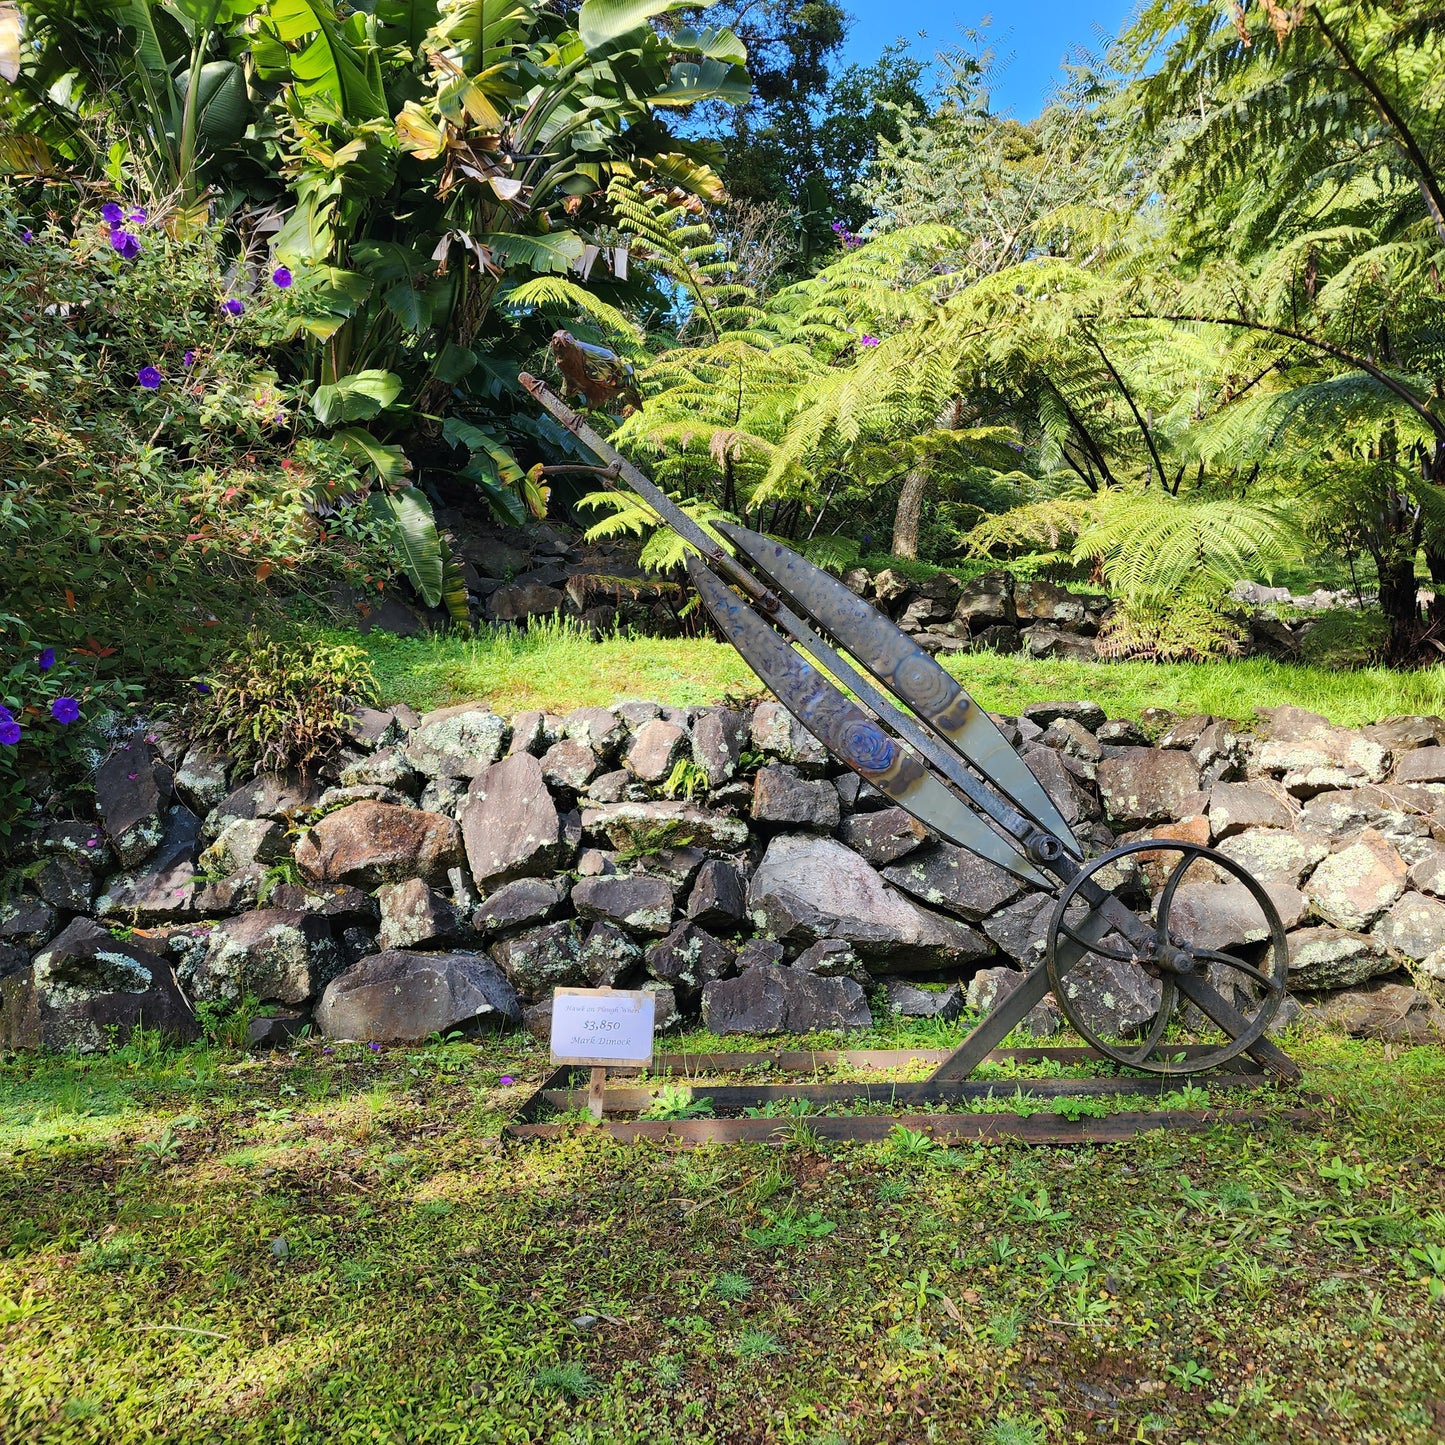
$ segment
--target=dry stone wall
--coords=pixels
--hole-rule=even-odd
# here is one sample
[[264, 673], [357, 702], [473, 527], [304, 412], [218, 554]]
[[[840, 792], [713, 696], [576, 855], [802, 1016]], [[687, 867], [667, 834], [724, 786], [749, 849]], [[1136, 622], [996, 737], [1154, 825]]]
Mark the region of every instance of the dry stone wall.
[[[18, 888], [0, 908], [0, 1046], [99, 1049], [137, 1024], [196, 1038], [196, 1007], [261, 1001], [252, 1041], [278, 1044], [308, 1024], [330, 1038], [400, 1040], [524, 1025], [545, 1034], [551, 990], [564, 984], [651, 989], [664, 1030], [695, 1020], [722, 1034], [865, 1029], [879, 1012], [952, 1019], [1004, 996], [1039, 957], [1052, 900], [929, 832], [855, 775], [841, 770], [777, 702], [744, 711], [637, 703], [502, 718], [475, 704], [419, 715], [404, 707], [358, 715], [351, 748], [316, 777], [230, 777], [224, 760], [196, 749], [178, 756], [164, 735], [139, 733], [117, 747], [96, 774], [96, 816], [55, 820], [28, 840]], [[1091, 853], [1151, 835], [1213, 845], [1265, 884], [1288, 928], [1291, 986], [1303, 1006], [1340, 1027], [1408, 1042], [1445, 1035], [1437, 993], [1445, 981], [1445, 720], [1412, 716], [1349, 731], [1296, 708], [1271, 709], [1251, 731], [1211, 717], [1110, 720], [1093, 702], [1037, 704], [1001, 723]], [[1071, 999], [1100, 1031], [1125, 1034], [1146, 1027], [1159, 1003], [1159, 984], [1131, 966], [1093, 955], [1069, 975]], [[1223, 950], [1260, 946], [1259, 915], [1241, 884], [1208, 869], [1175, 898], [1193, 937]], [[1050, 999], [1027, 1020], [1039, 1036], [1058, 1030], [1061, 1015]]]

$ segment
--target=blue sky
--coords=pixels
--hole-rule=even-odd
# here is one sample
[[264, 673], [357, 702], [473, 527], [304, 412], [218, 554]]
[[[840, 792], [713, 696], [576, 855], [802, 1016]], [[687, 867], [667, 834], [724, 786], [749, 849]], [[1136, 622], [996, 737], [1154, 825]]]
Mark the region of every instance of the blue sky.
[[995, 111], [1008, 111], [1021, 121], [1034, 117], [1060, 74], [1060, 62], [1081, 48], [1099, 52], [1133, 12], [1133, 0], [995, 0], [993, 6], [969, 4], [966, 0], [858, 0], [844, 0], [847, 8], [855, 18], [844, 60], [868, 63], [894, 38], [905, 38], [916, 55], [930, 60], [936, 51], [959, 43], [962, 27], [978, 28], [985, 18], [992, 17], [987, 32], [1000, 66], [993, 89]]

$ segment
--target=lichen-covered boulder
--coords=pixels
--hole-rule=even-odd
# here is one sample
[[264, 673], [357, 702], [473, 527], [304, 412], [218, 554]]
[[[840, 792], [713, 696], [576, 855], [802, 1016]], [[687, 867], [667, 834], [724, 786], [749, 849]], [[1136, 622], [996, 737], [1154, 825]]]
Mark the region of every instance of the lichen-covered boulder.
[[1404, 893], [1409, 869], [1394, 846], [1376, 830], [1366, 828], [1355, 843], [1332, 854], [1318, 865], [1307, 884], [1308, 896], [1317, 914], [1326, 921], [1338, 927], [1359, 931], [1365, 930]]
[[699, 867], [685, 910], [689, 919], [704, 927], [730, 929], [741, 921], [746, 908], [745, 886], [736, 865], [723, 860], [709, 858]]
[[1375, 923], [1371, 933], [1385, 948], [1411, 961], [1420, 962], [1445, 947], [1445, 902], [1414, 891], [1407, 891]]
[[574, 921], [562, 920], [503, 940], [492, 946], [491, 955], [522, 995], [534, 999], [541, 998], [557, 986], [583, 986], [588, 982], [581, 958], [581, 939]]
[[837, 791], [826, 781], [812, 781], [801, 778], [796, 769], [783, 764], [772, 764], [759, 769], [754, 780], [751, 816], [756, 823], [829, 830], [839, 826], [840, 806]]
[[520, 877], [548, 874], [563, 863], [566, 849], [559, 812], [547, 788], [539, 760], [528, 753], [516, 753], [492, 765], [473, 780], [460, 816], [467, 857], [477, 887], [485, 891]]
[[[969, 982], [965, 999], [969, 1008], [979, 1014], [990, 1013], [998, 1002], [1014, 991], [1024, 980], [1025, 974], [1019, 970], [1003, 967], [981, 969]], [[1042, 1000], [1031, 1009], [1019, 1026], [1025, 1032], [1036, 1038], [1049, 1037], [1059, 1032], [1063, 1025], [1062, 1016], [1051, 994], [1046, 994]]]
[[961, 986], [956, 982], [935, 988], [923, 987], [896, 977], [890, 977], [883, 981], [883, 1001], [889, 1012], [898, 1016], [910, 1018], [935, 1018], [948, 1022], [960, 1017], [964, 1006], [964, 995]]
[[94, 777], [96, 805], [107, 835], [121, 864], [128, 867], [138, 864], [160, 845], [163, 829], [163, 810], [170, 790], [162, 784], [169, 770], [161, 769], [149, 743], [136, 739], [117, 747], [101, 764]]
[[271, 819], [237, 819], [227, 822], [215, 839], [199, 856], [200, 871], [210, 874], [223, 875], [235, 872], [252, 864], [274, 862], [285, 850], [285, 830], [279, 822]]
[[838, 831], [842, 842], [872, 865], [881, 868], [915, 852], [929, 836], [926, 827], [900, 807], [890, 807], [871, 813], [857, 814], [844, 818]]
[[704, 988], [702, 1009], [704, 1025], [716, 1035], [794, 1033], [860, 1030], [872, 1027], [872, 1016], [863, 989], [850, 979], [821, 977], [774, 965], [765, 965], [747, 970], [735, 978], [711, 982]]
[[445, 882], [448, 869], [463, 861], [462, 835], [455, 821], [437, 813], [363, 800], [325, 816], [303, 835], [295, 849], [296, 863], [305, 876], [321, 883], [345, 883], [369, 889], [415, 876], [437, 887]]
[[980, 921], [1015, 899], [1023, 890], [1024, 884], [1001, 867], [966, 850], [947, 843], [935, 843], [881, 870], [883, 878], [930, 906], [973, 922]]
[[505, 732], [505, 724], [500, 717], [474, 702], [441, 709], [425, 714], [407, 739], [404, 750], [405, 761], [414, 770], [428, 777], [473, 778], [497, 759]]
[[502, 886], [484, 900], [473, 914], [473, 927], [486, 936], [494, 936], [548, 920], [557, 912], [565, 894], [556, 881], [533, 878], [523, 878]]
[[28, 968], [0, 978], [0, 1047], [98, 1052], [109, 1046], [113, 1038], [123, 1042], [135, 1027], [156, 1030], [179, 1042], [191, 1042], [200, 1037], [200, 1028], [166, 958], [132, 941], [122, 941], [89, 919], [77, 918], [36, 955]]
[[612, 922], [601, 921], [592, 923], [583, 936], [579, 950], [579, 959], [588, 984], [593, 987], [622, 987], [629, 974], [641, 965], [643, 955], [642, 948], [622, 929]]
[[686, 729], [661, 717], [644, 722], [638, 729], [624, 751], [623, 762], [629, 773], [641, 782], [655, 784], [663, 782], [670, 776], [676, 764], [687, 752], [690, 738]]
[[684, 844], [730, 852], [745, 848], [750, 840], [747, 824], [739, 819], [679, 801], [666, 802], [625, 802], [583, 807], [580, 820], [584, 836], [594, 839], [604, 838], [615, 848], [640, 848], [654, 850], [663, 846]]
[[691, 1006], [707, 984], [730, 975], [736, 970], [733, 952], [694, 922], [686, 922], [678, 925], [663, 939], [647, 950], [645, 961], [648, 973], [652, 978], [673, 988], [678, 1002], [685, 1007]]
[[1298, 805], [1278, 784], [1221, 782], [1214, 785], [1209, 794], [1208, 814], [1213, 836], [1217, 841], [1254, 828], [1288, 829], [1294, 825], [1299, 810]]
[[1323, 791], [1382, 781], [1388, 772], [1391, 758], [1389, 749], [1355, 731], [1335, 727], [1300, 709], [1274, 709], [1270, 738], [1260, 747], [1256, 763], [1260, 770], [1280, 777], [1285, 788], [1295, 796], [1307, 798]]
[[667, 933], [671, 926], [675, 900], [672, 888], [660, 878], [639, 874], [603, 876], [581, 879], [573, 888], [571, 898], [578, 916], [585, 919], [610, 921], [633, 933], [661, 935]]
[[1322, 990], [1343, 988], [1361, 983], [1377, 975], [1393, 971], [1397, 965], [1377, 938], [1325, 925], [1296, 930], [1288, 935], [1289, 963], [1289, 985], [1292, 990]]
[[168, 809], [161, 841], [157, 849], [134, 871], [108, 879], [93, 906], [97, 917], [112, 917], [133, 924], [151, 924], [197, 916], [196, 899], [201, 820], [188, 808], [179, 804]]
[[821, 772], [829, 765], [830, 757], [825, 747], [780, 703], [766, 700], [754, 710], [750, 727], [752, 742], [756, 749], [805, 771]]
[[377, 893], [381, 916], [378, 940], [381, 951], [436, 948], [465, 941], [467, 930], [451, 902], [430, 888], [420, 879], [409, 879], [399, 883], [384, 885]]
[[1445, 1010], [1422, 990], [1408, 984], [1379, 979], [1359, 987], [1315, 996], [1307, 1002], [1306, 1012], [1315, 1022], [1342, 1030], [1352, 1035], [1408, 1044], [1445, 1043]]
[[320, 914], [268, 908], [237, 915], [216, 925], [208, 937], [204, 954], [193, 964], [182, 964], [183, 980], [197, 1002], [235, 1002], [250, 994], [264, 1003], [298, 1004], [311, 998], [325, 982], [340, 972], [344, 962], [333, 938], [328, 920]]
[[1127, 747], [1104, 759], [1098, 764], [1098, 785], [1107, 817], [1115, 827], [1137, 828], [1170, 821], [1180, 816], [1185, 798], [1199, 789], [1200, 775], [1198, 766], [1187, 752]]
[[692, 760], [704, 771], [709, 788], [720, 788], [734, 778], [740, 760], [742, 744], [748, 733], [748, 719], [741, 714], [723, 708], [713, 708], [699, 715], [693, 725], [691, 739]]
[[823, 938], [841, 938], [853, 943], [865, 958], [885, 961], [890, 970], [957, 966], [985, 956], [992, 951], [986, 940], [965, 924], [924, 911], [893, 890], [857, 855], [832, 838], [780, 834], [772, 840], [748, 887], [748, 910], [757, 931], [790, 942], [806, 945]]
[[1287, 829], [1259, 827], [1247, 829], [1231, 835], [1218, 845], [1218, 852], [1239, 864], [1258, 881], [1280, 881], [1296, 888], [1311, 871], [1330, 851], [1328, 839]]
[[328, 1039], [412, 1043], [458, 1031], [469, 1034], [515, 1026], [521, 1019], [521, 1007], [514, 989], [495, 964], [484, 956], [468, 953], [416, 953], [397, 950], [382, 952], [363, 959], [330, 982], [315, 1013], [317, 1027]]
[[589, 747], [600, 760], [607, 762], [614, 761], [627, 736], [626, 724], [611, 709], [600, 707], [584, 707], [575, 709], [562, 720], [564, 735]]

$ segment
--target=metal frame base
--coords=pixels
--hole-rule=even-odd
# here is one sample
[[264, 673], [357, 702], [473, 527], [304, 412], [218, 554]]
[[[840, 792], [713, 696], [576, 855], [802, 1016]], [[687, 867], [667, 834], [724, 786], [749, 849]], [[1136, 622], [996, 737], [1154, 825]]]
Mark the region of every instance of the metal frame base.
[[[1307, 1125], [1318, 1117], [1312, 1108], [1273, 1109], [1222, 1108], [1122, 1112], [1100, 1118], [1069, 1119], [1059, 1114], [907, 1112], [922, 1106], [1021, 1095], [1038, 1100], [1119, 1095], [1162, 1096], [1192, 1081], [1235, 1092], [1277, 1087], [1278, 1075], [1243, 1057], [1219, 1069], [1182, 1078], [1117, 1074], [1010, 1080], [954, 1080], [933, 1075], [925, 1080], [830, 1083], [771, 1083], [774, 1077], [812, 1073], [829, 1064], [880, 1070], [945, 1061], [955, 1052], [942, 1049], [892, 1050], [786, 1051], [658, 1055], [648, 1072], [682, 1081], [713, 1073], [759, 1071], [761, 1081], [706, 1086], [697, 1092], [721, 1111], [737, 1111], [795, 1099], [817, 1105], [862, 1101], [889, 1105], [904, 1112], [850, 1116], [730, 1117], [684, 1120], [644, 1120], [637, 1117], [656, 1094], [656, 1085], [619, 1084], [604, 1089], [602, 1121], [593, 1126], [619, 1142], [650, 1140], [686, 1149], [710, 1143], [787, 1142], [802, 1128], [821, 1141], [881, 1141], [898, 1125], [929, 1135], [940, 1144], [994, 1140], [1045, 1145], [1113, 1143], [1153, 1130], [1199, 1131], [1224, 1122], [1255, 1127], [1273, 1123]], [[504, 1128], [505, 1138], [543, 1140], [563, 1136], [571, 1125], [542, 1122], [548, 1109], [578, 1110], [588, 1104], [587, 1070], [564, 1066], [554, 1071], [525, 1102], [516, 1122]], [[1092, 1050], [1073, 1046], [993, 1050], [990, 1061], [1079, 1063], [1104, 1057]], [[1204, 1054], [1208, 1046], [1187, 1046], [1179, 1052]], [[621, 1078], [641, 1071], [618, 1068], [608, 1072]]]

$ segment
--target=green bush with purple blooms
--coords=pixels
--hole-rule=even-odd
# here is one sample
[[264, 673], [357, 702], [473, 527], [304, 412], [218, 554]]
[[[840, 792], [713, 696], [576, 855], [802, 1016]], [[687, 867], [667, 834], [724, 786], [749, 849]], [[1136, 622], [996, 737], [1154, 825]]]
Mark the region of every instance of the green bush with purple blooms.
[[286, 290], [258, 271], [259, 300], [227, 308], [251, 268], [216, 229], [188, 234], [176, 215], [127, 202], [24, 214], [15, 192], [0, 185], [0, 547], [6, 556], [0, 610], [0, 674], [28, 659], [29, 638], [96, 663], [97, 677], [122, 676], [156, 685], [202, 671], [211, 657], [234, 646], [249, 625], [338, 578], [373, 593], [392, 571], [376, 541], [334, 524], [331, 516], [366, 483], [338, 444], [316, 434], [305, 385], [284, 379], [272, 361], [271, 345]]
[[[140, 690], [138, 685], [98, 675], [98, 660], [60, 654], [55, 647], [31, 645], [0, 677], [0, 852], [18, 824], [41, 804], [83, 786], [94, 759], [99, 729], [106, 717], [125, 707]], [[0, 615], [0, 625], [17, 626], [17, 618]]]

